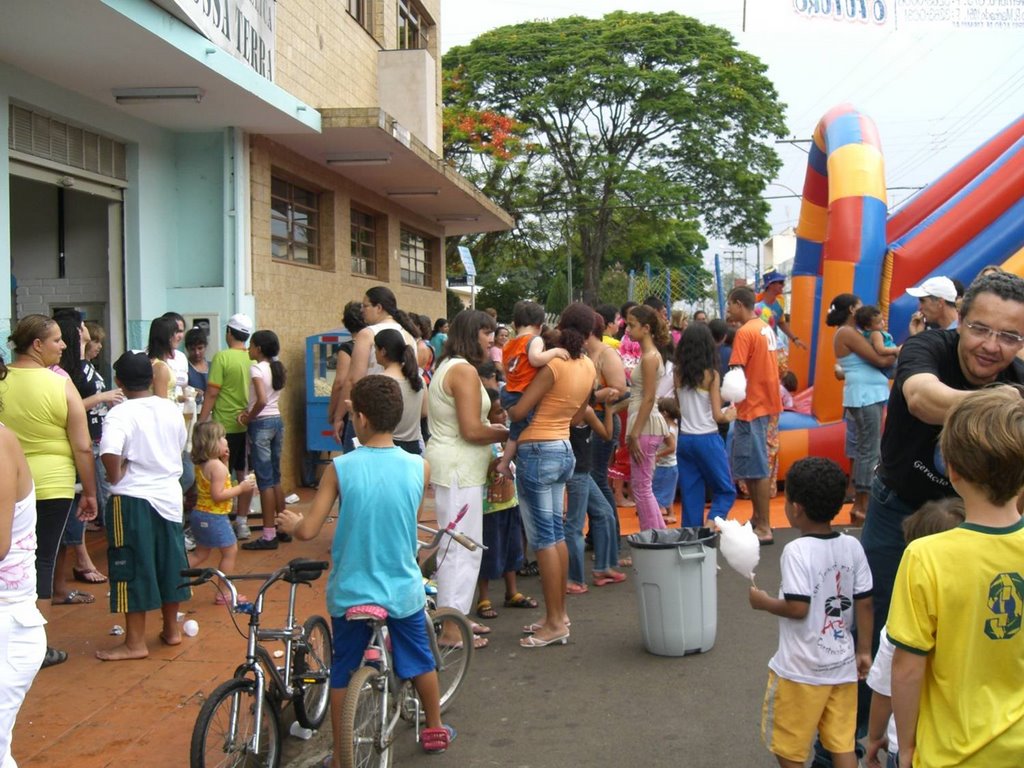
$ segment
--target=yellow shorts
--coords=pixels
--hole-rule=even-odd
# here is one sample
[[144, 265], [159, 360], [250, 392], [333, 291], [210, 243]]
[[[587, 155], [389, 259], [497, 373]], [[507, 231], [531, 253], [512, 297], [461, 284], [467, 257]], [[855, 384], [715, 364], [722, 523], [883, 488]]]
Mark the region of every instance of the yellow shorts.
[[811, 744], [817, 730], [823, 746], [831, 753], [854, 752], [857, 703], [857, 684], [815, 685], [800, 683], [779, 677], [774, 671], [770, 671], [763, 705], [761, 731], [763, 741], [772, 753], [788, 760], [802, 763], [809, 757]]

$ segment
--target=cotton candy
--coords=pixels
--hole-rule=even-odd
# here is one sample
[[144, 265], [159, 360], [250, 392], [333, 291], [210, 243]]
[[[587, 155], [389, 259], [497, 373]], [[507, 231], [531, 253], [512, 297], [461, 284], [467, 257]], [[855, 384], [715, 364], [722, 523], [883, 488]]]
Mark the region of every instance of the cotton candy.
[[760, 550], [760, 544], [749, 521], [742, 524], [735, 520], [719, 518], [713, 519], [720, 532], [719, 548], [729, 565], [740, 574], [747, 578], [753, 579], [755, 570], [759, 562]]
[[721, 386], [721, 395], [723, 400], [727, 402], [737, 403], [741, 402], [745, 399], [747, 383], [743, 368], [732, 368], [723, 376]]

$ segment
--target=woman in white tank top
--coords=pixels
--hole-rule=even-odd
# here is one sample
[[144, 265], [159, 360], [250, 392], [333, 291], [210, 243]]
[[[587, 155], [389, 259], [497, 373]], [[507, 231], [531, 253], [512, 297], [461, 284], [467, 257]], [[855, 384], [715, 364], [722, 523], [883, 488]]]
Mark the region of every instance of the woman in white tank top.
[[677, 458], [679, 482], [683, 513], [682, 526], [693, 527], [704, 525], [705, 484], [712, 489], [712, 501], [709, 519], [728, 516], [736, 496], [724, 443], [718, 431], [718, 424], [734, 421], [737, 412], [733, 406], [723, 409], [720, 390], [720, 375], [717, 369], [717, 351], [710, 331], [705, 323], [692, 323], [684, 331], [676, 350], [675, 381], [680, 410], [679, 433], [677, 444]]

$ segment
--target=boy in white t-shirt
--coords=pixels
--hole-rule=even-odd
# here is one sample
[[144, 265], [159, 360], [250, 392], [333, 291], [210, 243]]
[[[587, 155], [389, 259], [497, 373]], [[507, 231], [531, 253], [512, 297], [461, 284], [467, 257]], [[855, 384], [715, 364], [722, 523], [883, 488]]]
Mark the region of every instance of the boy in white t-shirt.
[[[847, 478], [838, 465], [827, 459], [812, 456], [798, 461], [787, 471], [785, 512], [790, 523], [802, 536], [786, 546], [781, 556], [782, 582], [777, 599], [752, 586], [749, 597], [752, 608], [779, 615], [779, 648], [769, 663], [770, 672], [762, 713], [762, 738], [781, 766], [797, 768], [804, 766], [816, 730], [837, 768], [856, 768], [855, 737], [857, 702], [857, 680], [866, 677], [871, 664], [872, 582], [870, 570], [859, 540], [832, 530], [830, 523], [843, 505]], [[854, 614], [858, 631], [856, 643], [852, 634]]]
[[111, 649], [96, 651], [97, 658], [108, 661], [145, 658], [149, 654], [145, 638], [146, 611], [161, 609], [163, 626], [160, 638], [168, 646], [182, 643], [176, 615], [181, 601], [191, 598], [190, 588], [180, 586], [182, 570], [188, 568], [182, 529], [181, 456], [186, 440], [184, 421], [174, 403], [151, 392], [152, 365], [145, 353], [126, 352], [114, 363], [115, 379], [127, 400], [111, 409], [106, 418], [99, 451], [112, 489], [104, 515], [107, 534], [111, 613], [125, 613], [125, 642]]

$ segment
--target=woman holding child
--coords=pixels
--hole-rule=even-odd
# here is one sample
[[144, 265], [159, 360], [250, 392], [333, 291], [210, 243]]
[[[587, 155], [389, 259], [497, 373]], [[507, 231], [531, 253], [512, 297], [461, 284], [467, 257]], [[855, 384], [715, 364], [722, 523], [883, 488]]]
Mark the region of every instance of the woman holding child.
[[889, 396], [889, 380], [882, 369], [892, 364], [892, 357], [879, 354], [856, 326], [856, 312], [862, 305], [860, 298], [853, 294], [845, 293], [836, 296], [832, 301], [826, 320], [826, 325], [837, 328], [833, 341], [836, 358], [844, 373], [843, 406], [855, 428], [856, 440], [856, 453], [853, 457], [853, 479], [855, 498], [851, 513], [851, 522], [855, 524], [864, 523], [873, 474], [880, 457], [882, 415]]
[[[459, 523], [460, 530], [474, 540], [481, 541], [484, 490], [492, 454], [491, 444], [505, 441], [508, 432], [506, 426], [489, 424], [487, 418], [490, 402], [475, 368], [487, 360], [496, 325], [495, 321], [483, 311], [463, 310], [451, 323], [448, 337], [428, 391], [428, 419], [431, 438], [426, 444], [425, 457], [430, 464], [438, 527], [445, 527], [456, 517], [464, 506], [469, 507]], [[438, 605], [454, 607], [466, 615], [470, 612], [479, 572], [482, 553], [453, 545], [440, 560], [437, 572]], [[475, 624], [474, 632], [485, 635], [491, 629]], [[486, 646], [486, 638], [476, 638], [476, 647]], [[445, 639], [457, 643], [454, 637]]]
[[569, 438], [571, 421], [587, 407], [596, 379], [595, 365], [584, 354], [584, 343], [595, 325], [593, 309], [581, 303], [573, 303], [563, 311], [558, 327], [558, 346], [568, 352], [569, 360], [555, 358], [538, 371], [518, 402], [508, 410], [512, 421], [522, 420], [533, 410], [533, 419], [520, 437], [517, 458], [517, 483], [522, 516], [528, 539], [537, 554], [545, 606], [545, 619], [523, 628], [529, 636], [519, 641], [522, 647], [533, 648], [566, 642], [570, 634], [565, 600], [568, 578], [568, 554], [563, 525], [563, 500], [566, 482], [572, 477], [575, 461]]

